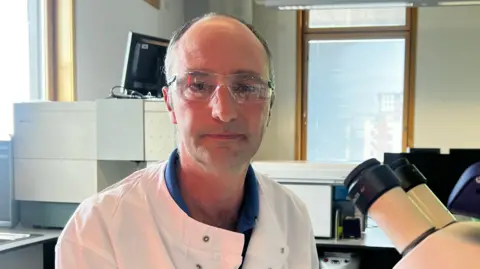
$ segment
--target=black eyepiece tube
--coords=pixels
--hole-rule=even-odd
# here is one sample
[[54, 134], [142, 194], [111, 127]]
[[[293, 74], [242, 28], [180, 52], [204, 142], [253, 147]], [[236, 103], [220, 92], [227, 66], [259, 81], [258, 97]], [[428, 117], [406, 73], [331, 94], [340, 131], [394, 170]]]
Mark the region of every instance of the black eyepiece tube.
[[394, 171], [397, 177], [399, 178], [401, 186], [411, 200], [423, 214], [437, 229], [441, 229], [457, 221], [456, 219], [440, 201], [430, 189], [427, 185], [427, 180], [419, 170], [405, 158], [394, 161], [390, 166]]
[[427, 183], [427, 180], [422, 173], [418, 170], [416, 166], [412, 164], [405, 158], [401, 158], [393, 162], [390, 166], [400, 180], [400, 184], [403, 190], [407, 192], [419, 185]]
[[363, 214], [367, 214], [370, 207], [376, 200], [389, 190], [401, 186], [398, 178], [389, 166], [383, 165], [376, 159], [372, 158], [363, 162], [354, 169], [345, 179], [344, 184], [348, 191], [348, 195], [355, 205]]

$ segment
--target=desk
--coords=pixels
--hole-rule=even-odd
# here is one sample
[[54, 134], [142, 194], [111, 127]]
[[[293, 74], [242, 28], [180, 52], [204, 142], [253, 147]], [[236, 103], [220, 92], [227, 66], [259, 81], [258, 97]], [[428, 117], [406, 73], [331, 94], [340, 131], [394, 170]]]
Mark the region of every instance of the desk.
[[29, 229], [20, 227], [11, 229], [4, 228], [0, 228], [0, 233], [17, 233], [39, 235], [16, 241], [0, 244], [0, 259], [1, 269], [16, 269], [20, 268], [39, 269], [53, 269], [54, 247], [55, 243], [61, 232], [60, 230]]
[[395, 249], [394, 245], [388, 237], [384, 233], [380, 228], [376, 227], [367, 228], [363, 234], [363, 238], [359, 239], [316, 239], [317, 246], [343, 247], [360, 248], [376, 248]]
[[317, 251], [319, 257], [323, 257], [325, 252], [345, 252], [358, 254], [361, 258], [361, 269], [392, 269], [397, 262], [401, 259], [401, 255], [397, 251], [389, 238], [388, 239], [381, 229], [377, 227], [366, 228], [362, 239], [316, 239]]

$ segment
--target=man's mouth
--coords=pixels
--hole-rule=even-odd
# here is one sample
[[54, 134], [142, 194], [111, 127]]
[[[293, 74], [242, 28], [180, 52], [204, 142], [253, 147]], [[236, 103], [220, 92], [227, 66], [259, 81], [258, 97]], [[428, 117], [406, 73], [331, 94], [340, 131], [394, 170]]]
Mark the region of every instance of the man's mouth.
[[243, 139], [246, 137], [242, 134], [230, 133], [224, 133], [220, 134], [208, 134], [204, 135], [204, 137], [221, 140], [236, 140]]

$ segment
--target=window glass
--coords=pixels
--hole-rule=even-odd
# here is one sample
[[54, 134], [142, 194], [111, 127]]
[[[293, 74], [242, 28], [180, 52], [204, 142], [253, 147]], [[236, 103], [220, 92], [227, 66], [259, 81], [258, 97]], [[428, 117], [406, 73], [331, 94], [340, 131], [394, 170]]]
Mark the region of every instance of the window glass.
[[405, 51], [406, 43], [404, 38], [397, 39], [310, 40], [308, 44], [308, 80], [307, 89], [308, 100], [307, 107], [308, 111], [307, 132], [307, 160], [335, 163], [355, 163], [374, 157], [383, 160], [383, 152], [402, 152], [403, 102], [405, 66]]
[[309, 11], [308, 22], [309, 28], [329, 28], [352, 27], [376, 27], [399, 26], [404, 26], [406, 23], [406, 8], [402, 7], [397, 8], [378, 8], [360, 9], [362, 8], [354, 9], [315, 9]]

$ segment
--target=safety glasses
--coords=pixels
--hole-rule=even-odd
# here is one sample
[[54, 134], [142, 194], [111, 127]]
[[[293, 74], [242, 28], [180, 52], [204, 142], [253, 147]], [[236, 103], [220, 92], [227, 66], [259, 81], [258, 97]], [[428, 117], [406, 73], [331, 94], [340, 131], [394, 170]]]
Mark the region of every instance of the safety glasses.
[[207, 101], [211, 100], [221, 86], [225, 86], [229, 91], [235, 101], [241, 104], [252, 103], [263, 103], [268, 101], [272, 98], [274, 87], [272, 81], [266, 81], [256, 75], [249, 73], [239, 73], [224, 75], [213, 73], [194, 71], [190, 71], [178, 76], [174, 76], [166, 86], [171, 87], [174, 83], [181, 98], [192, 101]]

